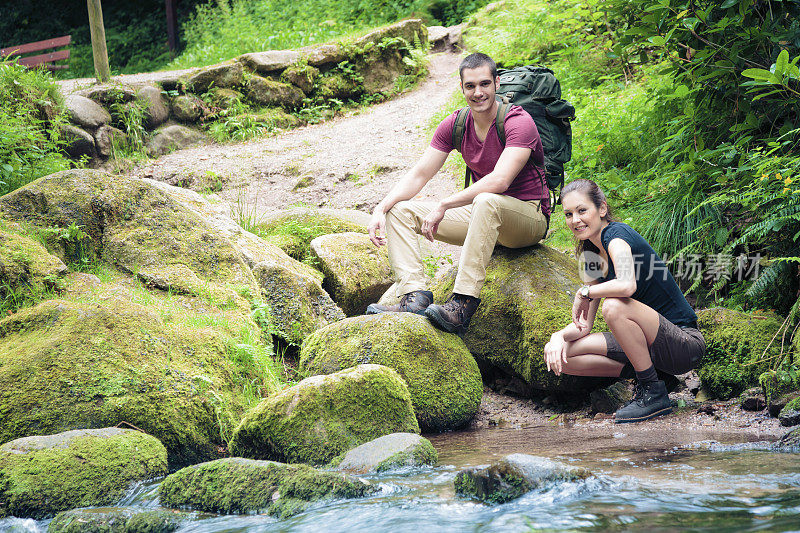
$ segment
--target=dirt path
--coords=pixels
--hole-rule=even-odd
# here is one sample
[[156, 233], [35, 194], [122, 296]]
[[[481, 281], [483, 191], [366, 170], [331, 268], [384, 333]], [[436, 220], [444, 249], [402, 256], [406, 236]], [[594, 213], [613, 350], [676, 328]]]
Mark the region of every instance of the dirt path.
[[[223, 186], [220, 196], [233, 203], [244, 198], [250, 206], [256, 205], [259, 213], [266, 213], [300, 203], [312, 206], [358, 209], [369, 212], [376, 205], [402, 173], [416, 161], [429, 142], [427, 129], [430, 118], [446, 104], [457, 87], [457, 67], [461, 57], [454, 54], [430, 55], [430, 75], [416, 90], [390, 101], [320, 124], [289, 131], [276, 136], [238, 144], [209, 144], [172, 153], [136, 170], [136, 174], [174, 183], [186, 183], [187, 178], [199, 177], [191, 188], [203, 188], [209, 177], [220, 176]], [[456, 190], [456, 176], [444, 170], [421, 192], [421, 198], [442, 196]], [[300, 179], [311, 183], [306, 187], [294, 189]]]

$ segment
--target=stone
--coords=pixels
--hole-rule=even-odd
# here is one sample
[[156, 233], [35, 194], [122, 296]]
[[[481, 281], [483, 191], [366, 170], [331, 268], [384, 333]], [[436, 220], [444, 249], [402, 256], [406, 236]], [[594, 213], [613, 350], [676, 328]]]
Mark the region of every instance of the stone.
[[359, 47], [363, 47], [369, 43], [375, 44], [379, 44], [382, 40], [390, 38], [402, 38], [410, 45], [416, 44], [421, 47], [426, 47], [428, 40], [428, 32], [426, 27], [421, 19], [407, 19], [375, 30], [358, 39], [355, 44]]
[[187, 467], [167, 477], [159, 487], [159, 498], [161, 505], [176, 508], [188, 508], [199, 511], [221, 514], [247, 514], [264, 513], [281, 518], [287, 518], [304, 511], [312, 503], [320, 500], [363, 497], [375, 492], [376, 488], [364, 482], [341, 473], [320, 471], [307, 465], [288, 464], [232, 457]]
[[232, 89], [222, 88], [218, 88], [214, 93], [213, 99], [214, 103], [222, 109], [229, 109], [238, 102], [240, 102], [243, 96], [241, 92]]
[[336, 42], [331, 44], [325, 44], [301, 49], [301, 51], [306, 57], [309, 64], [316, 67], [333, 64], [337, 64], [347, 59], [347, 53], [344, 47]]
[[355, 474], [379, 473], [400, 468], [427, 465], [436, 465], [438, 456], [430, 441], [419, 435], [411, 433], [394, 433], [377, 438], [350, 450], [339, 461], [335, 459], [332, 463], [337, 470]]
[[155, 158], [173, 151], [183, 149], [200, 143], [207, 142], [208, 138], [201, 132], [195, 129], [180, 125], [172, 125], [164, 128], [157, 132], [147, 143], [147, 151], [149, 156]]
[[473, 467], [463, 470], [457, 474], [454, 483], [457, 494], [477, 499], [489, 503], [503, 503], [516, 499], [533, 490], [558, 482], [583, 480], [593, 476], [590, 472], [582, 468], [573, 467], [547, 458], [521, 454], [512, 454], [487, 467]]
[[135, 100], [136, 94], [133, 88], [129, 86], [116, 83], [110, 83], [93, 86], [78, 93], [81, 94], [103, 105], [107, 105], [115, 103], [127, 103]]
[[293, 65], [287, 68], [281, 75], [281, 81], [291, 84], [301, 89], [305, 95], [309, 95], [314, 90], [314, 84], [320, 73], [319, 69], [307, 64]]
[[153, 86], [147, 86], [140, 88], [137, 92], [137, 98], [146, 104], [145, 113], [145, 117], [147, 128], [153, 130], [165, 122], [169, 117], [169, 108], [165, 97], [161, 89]]
[[[518, 378], [528, 387], [522, 394], [528, 396], [540, 391], [586, 392], [604, 384], [602, 379], [563, 375], [559, 377], [547, 370], [543, 357], [544, 346], [549, 340], [552, 333], [562, 328], [571, 321], [571, 311], [574, 292], [580, 285], [577, 262], [569, 256], [543, 245], [538, 245], [515, 250], [497, 246], [488, 265], [485, 284], [480, 294], [482, 300], [463, 339], [468, 349], [479, 362]], [[445, 300], [452, 292], [457, 266], [453, 266], [446, 274], [434, 281], [431, 287], [437, 302]], [[599, 312], [594, 330], [604, 331], [604, 324]]]
[[58, 513], [48, 526], [47, 533], [172, 533], [181, 526], [181, 517], [179, 513], [161, 510], [134, 510], [130, 508], [100, 508], [98, 509], [75, 509]]
[[698, 326], [706, 341], [706, 352], [697, 372], [704, 386], [714, 398], [727, 399], [735, 397], [747, 389], [759, 385], [759, 375], [768, 369], [769, 361], [775, 360], [780, 351], [780, 342], [769, 344], [782, 325], [783, 319], [771, 312], [744, 312], [721, 308], [712, 308], [698, 311]]
[[10, 301], [13, 292], [19, 296], [27, 293], [33, 295], [55, 287], [59, 279], [68, 272], [68, 268], [60, 258], [50, 254], [42, 244], [22, 234], [22, 230], [18, 225], [6, 223], [0, 219], [0, 298], [4, 301]]
[[454, 429], [465, 426], [476, 414], [482, 397], [483, 387], [477, 364], [459, 337], [434, 328], [425, 317], [409, 313], [387, 313], [378, 315], [352, 317], [329, 325], [311, 334], [303, 343], [300, 355], [300, 370], [305, 375], [328, 374], [365, 363], [384, 365], [397, 371], [407, 383], [416, 416], [423, 431], [441, 431]]
[[183, 122], [190, 123], [196, 122], [203, 114], [204, 110], [204, 103], [198, 97], [191, 95], [179, 95], [173, 99], [171, 106], [172, 113], [176, 120]]
[[740, 396], [741, 403], [740, 405], [743, 410], [750, 411], [761, 411], [768, 407], [764, 398], [762, 389], [759, 387], [754, 387], [743, 392]]
[[318, 84], [317, 95], [327, 99], [352, 99], [364, 93], [365, 91], [362, 80], [344, 75], [343, 72], [331, 71], [319, 77]]
[[104, 108], [91, 99], [77, 94], [72, 94], [64, 96], [64, 103], [66, 111], [70, 121], [81, 127], [88, 128], [95, 128], [111, 122], [111, 116]]
[[232, 454], [251, 458], [275, 460], [294, 463], [325, 464], [338, 455], [354, 447], [381, 436], [397, 432], [419, 432], [408, 388], [400, 376], [393, 369], [373, 364], [365, 364], [331, 374], [306, 378], [296, 385], [266, 398], [248, 412], [235, 430], [229, 447]]
[[65, 143], [64, 151], [71, 157], [77, 159], [85, 156], [91, 159], [95, 158], [97, 154], [94, 138], [91, 134], [84, 130], [71, 124], [61, 124], [59, 127]]
[[155, 438], [135, 430], [115, 428], [76, 430], [49, 436], [31, 436], [7, 442], [0, 447], [0, 511], [0, 516], [9, 515], [39, 519], [48, 518], [58, 512], [77, 507], [109, 505], [118, 501], [133, 483], [167, 474], [167, 454], [163, 445]]
[[305, 95], [300, 89], [292, 85], [271, 80], [255, 75], [247, 81], [247, 92], [250, 99], [260, 105], [277, 106], [281, 106], [289, 109], [293, 109], [301, 106]]
[[188, 79], [188, 87], [195, 93], [200, 94], [206, 92], [213, 87], [224, 88], [236, 87], [242, 85], [244, 78], [244, 71], [241, 63], [237, 62], [229, 62], [218, 65], [210, 66], [202, 69], [191, 75]]
[[778, 417], [781, 425], [788, 427], [800, 424], [800, 395], [799, 395], [788, 402], [779, 412]]
[[800, 428], [796, 428], [791, 430], [782, 436], [776, 444], [776, 450], [789, 452], [800, 453]]
[[383, 92], [389, 92], [394, 88], [394, 84], [397, 78], [406, 71], [406, 65], [403, 61], [403, 57], [398, 51], [394, 51], [387, 49], [381, 55], [380, 60], [371, 62], [364, 68], [363, 80], [362, 85], [365, 92], [372, 94]]
[[107, 158], [112, 154], [114, 146], [120, 146], [126, 142], [127, 136], [123, 131], [111, 126], [105, 125], [100, 127], [95, 131], [94, 138], [97, 153], [103, 158]]
[[632, 399], [633, 393], [629, 384], [625, 381], [618, 381], [606, 387], [594, 390], [590, 393], [591, 409], [593, 413], [601, 413], [612, 414]]
[[251, 70], [264, 74], [268, 74], [274, 72], [283, 70], [295, 64], [301, 57], [301, 53], [293, 50], [269, 50], [264, 52], [247, 53], [240, 56], [237, 60]]
[[427, 26], [428, 38], [431, 48], [431, 53], [448, 52], [458, 52], [464, 49], [463, 36], [463, 32], [467, 25], [466, 22], [452, 27], [434, 26]]
[[378, 300], [393, 283], [393, 276], [386, 247], [377, 247], [369, 239], [368, 234], [348, 232], [320, 236], [311, 241], [310, 246], [313, 254], [317, 259], [325, 277], [323, 287], [344, 312], [349, 316], [361, 315], [369, 304]]
[[778, 418], [783, 410], [789, 403], [798, 398], [800, 398], [800, 392], [796, 391], [790, 392], [778, 395], [772, 395], [768, 404], [768, 411], [771, 417]]

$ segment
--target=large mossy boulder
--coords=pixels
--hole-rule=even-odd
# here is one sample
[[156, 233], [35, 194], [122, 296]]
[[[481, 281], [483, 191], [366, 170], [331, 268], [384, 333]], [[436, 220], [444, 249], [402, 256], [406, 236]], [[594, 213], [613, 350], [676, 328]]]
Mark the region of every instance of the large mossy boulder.
[[399, 432], [419, 432], [407, 386], [394, 370], [378, 365], [361, 365], [337, 373], [307, 378], [290, 388], [268, 397], [247, 413], [235, 431], [229, 447], [232, 454], [246, 457], [296, 463], [324, 464], [345, 451], [383, 435]]
[[521, 454], [512, 454], [487, 467], [472, 467], [458, 473], [454, 482], [456, 493], [460, 495], [475, 498], [488, 503], [503, 503], [520, 497], [533, 490], [559, 482], [583, 480], [591, 476], [590, 472], [582, 468], [573, 467], [547, 458]]
[[[772, 341], [783, 322], [775, 313], [761, 311], [748, 313], [722, 308], [714, 308], [698, 311], [698, 326], [706, 341], [706, 350], [698, 374], [704, 386], [713, 397], [727, 399], [738, 395], [748, 388], [759, 385], [758, 377], [769, 368], [769, 362], [780, 354], [781, 343]], [[771, 391], [766, 391], [769, 397]]]
[[393, 275], [389, 261], [387, 247], [377, 247], [369, 240], [369, 236], [362, 233], [349, 232], [320, 236], [311, 241], [310, 246], [325, 277], [323, 287], [348, 316], [361, 315], [370, 303], [378, 301], [383, 294], [393, 283]]
[[0, 442], [37, 434], [52, 433], [81, 428], [102, 428], [126, 422], [157, 437], [167, 447], [172, 467], [219, 457], [219, 450], [253, 400], [252, 395], [272, 392], [273, 381], [259, 354], [272, 352], [261, 344], [244, 344], [258, 338], [261, 332], [249, 316], [250, 306], [232, 293], [224, 297], [208, 291], [197, 297], [144, 289], [125, 278], [109, 283], [82, 283], [71, 276], [60, 299], [48, 300], [0, 319]]
[[0, 216], [42, 228], [66, 228], [75, 224], [85, 235], [75, 234], [72, 240], [74, 250], [70, 252], [65, 244], [70, 240], [52, 238], [47, 245], [63, 258], [70, 253], [88, 261], [98, 258], [129, 273], [145, 269], [154, 270], [171, 265], [185, 265], [202, 279], [210, 282], [249, 288], [254, 295], [258, 293], [256, 282], [248, 266], [229, 240], [215, 232], [208, 222], [150, 184], [141, 180], [117, 176], [94, 170], [68, 170], [41, 178], [0, 198]]
[[50, 523], [47, 529], [48, 533], [171, 533], [177, 530], [181, 524], [181, 515], [173, 511], [157, 510], [134, 510], [130, 508], [93, 508], [88, 509], [76, 509], [59, 513]]
[[302, 105], [302, 101], [305, 96], [301, 89], [290, 84], [279, 82], [254, 75], [247, 81], [247, 90], [249, 98], [257, 104], [271, 106], [281, 106], [288, 109], [293, 109]]
[[[565, 254], [542, 245], [514, 250], [497, 246], [488, 265], [485, 284], [480, 294], [481, 302], [463, 339], [469, 350], [481, 364], [496, 368], [521, 380], [528, 388], [520, 393], [531, 394], [536, 390], [574, 392], [591, 390], [603, 382], [597, 378], [586, 378], [564, 375], [559, 377], [547, 370], [543, 357], [544, 347], [553, 333], [571, 322], [571, 310], [575, 290], [583, 283], [579, 280], [577, 262]], [[453, 267], [447, 274], [436, 281], [432, 287], [436, 300], [443, 301], [452, 293], [457, 267]], [[595, 325], [595, 331], [603, 329], [602, 317], [598, 316]]]
[[163, 445], [155, 438], [138, 431], [118, 428], [105, 428], [90, 430], [77, 430], [54, 435], [25, 437], [0, 445], [0, 517], [9, 515], [40, 519], [50, 517], [59, 512], [76, 507], [108, 505], [117, 502], [134, 483], [167, 474], [167, 453]]
[[305, 375], [328, 374], [363, 363], [379, 364], [395, 369], [408, 385], [417, 419], [423, 431], [441, 431], [459, 428], [468, 423], [478, 411], [483, 391], [480, 370], [460, 337], [435, 329], [425, 317], [408, 313], [387, 313], [379, 315], [353, 317], [322, 328], [307, 338], [301, 349], [300, 368]]
[[333, 460], [331, 466], [338, 470], [356, 474], [379, 473], [400, 468], [428, 465], [435, 465], [438, 460], [438, 454], [428, 439], [414, 433], [394, 433], [377, 438], [350, 450], [342, 456]]
[[310, 503], [325, 499], [356, 498], [368, 495], [375, 491], [375, 487], [341, 473], [321, 471], [306, 465], [288, 464], [240, 458], [226, 458], [185, 468], [167, 477], [159, 487], [160, 502], [162, 506], [223, 514], [241, 514], [264, 513], [281, 518], [286, 518], [304, 511]]
[[42, 244], [24, 235], [20, 234], [22, 230], [18, 225], [5, 223], [0, 218], [0, 299], [12, 306], [14, 299], [23, 300], [29, 296], [35, 296], [56, 285], [58, 278], [64, 275], [68, 270], [63, 261], [57, 257], [50, 254]]
[[244, 71], [241, 63], [233, 61], [225, 63], [211, 66], [202, 69], [192, 74], [188, 79], [188, 86], [194, 93], [199, 94], [206, 92], [212, 87], [225, 88], [236, 87], [242, 85], [244, 78]]

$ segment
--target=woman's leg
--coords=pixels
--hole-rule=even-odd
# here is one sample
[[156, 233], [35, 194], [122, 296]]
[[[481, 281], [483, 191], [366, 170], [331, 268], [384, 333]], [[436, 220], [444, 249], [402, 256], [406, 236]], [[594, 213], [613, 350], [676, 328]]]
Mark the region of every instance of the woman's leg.
[[603, 316], [612, 333], [637, 372], [643, 372], [653, 366], [649, 351], [649, 347], [655, 340], [659, 327], [659, 315], [655, 310], [648, 306], [631, 298], [607, 298], [603, 301], [602, 308]]
[[567, 362], [562, 365], [562, 372], [571, 375], [601, 377], [619, 377], [624, 364], [606, 356], [607, 350], [606, 340], [602, 333], [593, 333], [575, 341], [567, 342]]

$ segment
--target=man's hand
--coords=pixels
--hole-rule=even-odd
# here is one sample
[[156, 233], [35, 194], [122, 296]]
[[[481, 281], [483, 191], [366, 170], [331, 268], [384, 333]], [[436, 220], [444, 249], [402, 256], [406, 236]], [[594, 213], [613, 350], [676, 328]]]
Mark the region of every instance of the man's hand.
[[585, 335], [586, 329], [591, 329], [591, 325], [588, 322], [590, 300], [582, 297], [576, 292], [573, 303], [572, 312], [572, 318], [574, 324], [580, 333]]
[[557, 332], [552, 335], [550, 341], [544, 346], [544, 357], [548, 370], [553, 371], [556, 375], [560, 375], [562, 371], [562, 366], [567, 360], [567, 345], [561, 332]]
[[376, 208], [372, 215], [371, 221], [368, 226], [369, 234], [371, 242], [377, 246], [385, 245], [387, 241], [385, 234], [386, 214], [382, 211]]
[[434, 236], [438, 229], [439, 224], [444, 217], [446, 210], [441, 204], [438, 204], [423, 220], [421, 231], [422, 235], [427, 239], [432, 242], [434, 241]]

